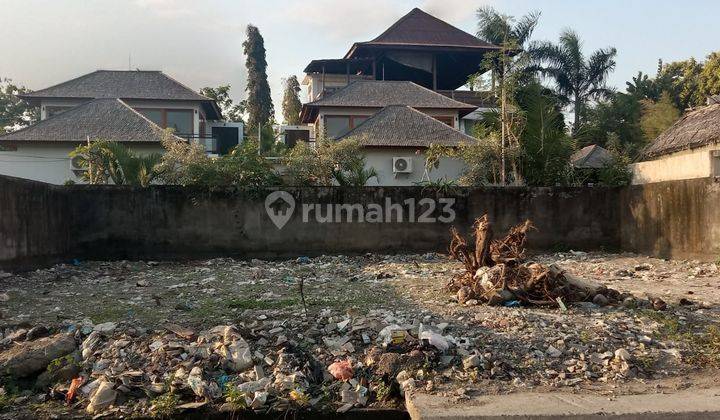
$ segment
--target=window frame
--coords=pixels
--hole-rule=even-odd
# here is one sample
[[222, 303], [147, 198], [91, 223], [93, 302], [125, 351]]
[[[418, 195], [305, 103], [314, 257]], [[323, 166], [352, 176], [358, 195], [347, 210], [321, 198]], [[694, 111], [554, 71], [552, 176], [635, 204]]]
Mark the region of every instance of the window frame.
[[337, 118], [348, 118], [348, 130], [341, 134], [335, 137], [340, 137], [356, 127], [364, 121], [357, 124], [355, 123], [355, 119], [362, 119], [366, 120], [370, 118], [370, 115], [364, 115], [354, 114], [350, 115], [338, 114], [334, 114], [330, 115], [324, 115], [323, 127], [326, 134], [328, 130], [327, 127], [328, 123], [328, 119]]
[[144, 111], [160, 111], [162, 115], [162, 124], [160, 124], [161, 128], [166, 129], [167, 127], [167, 111], [178, 112], [190, 112], [190, 121], [191, 133], [173, 133], [179, 136], [188, 135], [195, 136], [195, 127], [194, 120], [195, 110], [187, 108], [158, 108], [138, 107], [133, 109], [144, 116], [144, 117], [152, 121], [142, 113]]

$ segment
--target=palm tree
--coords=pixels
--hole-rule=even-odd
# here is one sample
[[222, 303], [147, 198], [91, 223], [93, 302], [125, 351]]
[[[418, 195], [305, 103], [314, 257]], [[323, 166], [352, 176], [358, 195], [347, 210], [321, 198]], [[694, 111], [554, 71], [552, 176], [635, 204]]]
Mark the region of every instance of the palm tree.
[[[503, 15], [491, 7], [487, 6], [477, 9], [478, 28], [476, 36], [481, 39], [492, 44], [499, 46], [509, 54], [523, 49], [526, 43], [528, 43], [533, 32], [538, 23], [540, 16], [540, 12], [534, 11], [522, 17], [516, 22], [512, 16]], [[503, 73], [502, 69], [504, 60], [499, 57], [492, 57], [491, 62], [491, 67], [493, 82], [493, 89], [496, 77], [502, 78]]]
[[577, 33], [572, 30], [568, 29], [561, 33], [558, 44], [547, 42], [533, 43], [528, 50], [535, 63], [532, 68], [544, 76], [554, 80], [558, 96], [567, 104], [573, 104], [574, 116], [573, 133], [577, 133], [580, 126], [580, 116], [587, 102], [591, 100], [607, 98], [612, 94], [612, 90], [605, 85], [609, 74], [615, 67], [616, 49], [612, 47], [596, 50], [586, 59], [582, 52], [582, 43]]

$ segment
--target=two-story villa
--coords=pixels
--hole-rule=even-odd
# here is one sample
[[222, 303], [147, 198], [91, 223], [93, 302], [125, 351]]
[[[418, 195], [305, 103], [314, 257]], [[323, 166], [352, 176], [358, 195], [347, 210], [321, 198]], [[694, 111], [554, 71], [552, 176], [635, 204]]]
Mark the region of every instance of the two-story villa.
[[[427, 178], [424, 168], [425, 156], [423, 152], [429, 145], [438, 143], [448, 146], [456, 146], [463, 142], [474, 141], [467, 134], [479, 114], [495, 106], [492, 96], [487, 93], [459, 89], [467, 83], [470, 76], [480, 71], [487, 54], [499, 50], [497, 46], [489, 44], [441, 20], [415, 8], [372, 41], [354, 43], [342, 59], [313, 60], [305, 69], [303, 84], [307, 86], [309, 101], [302, 106], [301, 122], [313, 126], [316, 137], [338, 140], [362, 135], [368, 164], [381, 174], [380, 185], [411, 185]], [[464, 169], [458, 161], [446, 160], [429, 178], [457, 179]]]
[[162, 152], [161, 140], [164, 128], [172, 128], [176, 136], [187, 140], [201, 142], [210, 153], [222, 153], [237, 144], [242, 135], [242, 124], [226, 124], [215, 101], [196, 92], [160, 71], [115, 71], [99, 70], [50, 87], [22, 95], [21, 98], [40, 109], [40, 121], [26, 128], [0, 136], [0, 174], [20, 177], [58, 184], [78, 179], [68, 155], [78, 144], [97, 139], [113, 140], [126, 144], [139, 153]]

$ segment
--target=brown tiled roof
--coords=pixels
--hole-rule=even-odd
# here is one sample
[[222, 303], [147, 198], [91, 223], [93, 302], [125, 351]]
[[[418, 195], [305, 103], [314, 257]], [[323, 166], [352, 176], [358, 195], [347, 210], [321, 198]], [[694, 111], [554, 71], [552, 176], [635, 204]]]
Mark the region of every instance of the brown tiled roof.
[[210, 101], [211, 99], [200, 94], [172, 78], [159, 71], [128, 71], [99, 70], [53, 86], [19, 96], [25, 99], [42, 98], [86, 98], [90, 99], [103, 98], [176, 100]]
[[464, 142], [476, 141], [473, 137], [469, 136], [426, 114], [407, 106], [401, 105], [392, 105], [384, 108], [350, 131], [337, 139], [357, 138], [363, 146], [370, 147], [428, 147], [432, 144], [448, 146], [457, 146]]
[[26, 128], [0, 136], [0, 142], [22, 142], [31, 141], [54, 142], [84, 142], [88, 138], [109, 140], [121, 142], [160, 142], [163, 134], [163, 129], [134, 110], [119, 99], [95, 99], [48, 118]]
[[570, 159], [572, 166], [576, 168], [595, 169], [599, 169], [608, 165], [613, 159], [613, 158], [609, 151], [597, 145], [589, 145], [574, 153]]
[[712, 104], [689, 112], [676, 122], [659, 136], [649, 145], [644, 149], [643, 154], [643, 158], [652, 158], [682, 150], [691, 149], [711, 144], [715, 144], [720, 142], [720, 104]]
[[346, 56], [347, 59], [352, 55], [357, 46], [370, 46], [374, 45], [389, 46], [393, 45], [400, 46], [451, 47], [483, 49], [495, 49], [499, 47], [481, 40], [476, 37], [453, 26], [415, 7], [407, 14], [401, 18], [376, 38], [367, 42], [356, 43]]

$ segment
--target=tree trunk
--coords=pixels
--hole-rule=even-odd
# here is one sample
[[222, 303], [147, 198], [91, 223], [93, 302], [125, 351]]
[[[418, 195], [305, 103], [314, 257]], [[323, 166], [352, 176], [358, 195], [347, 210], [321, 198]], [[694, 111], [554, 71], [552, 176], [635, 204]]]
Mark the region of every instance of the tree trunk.
[[577, 96], [575, 97], [574, 108], [574, 116], [573, 133], [573, 137], [576, 136], [579, 129], [580, 123], [580, 118], [581, 104], [582, 106], [581, 99]]

